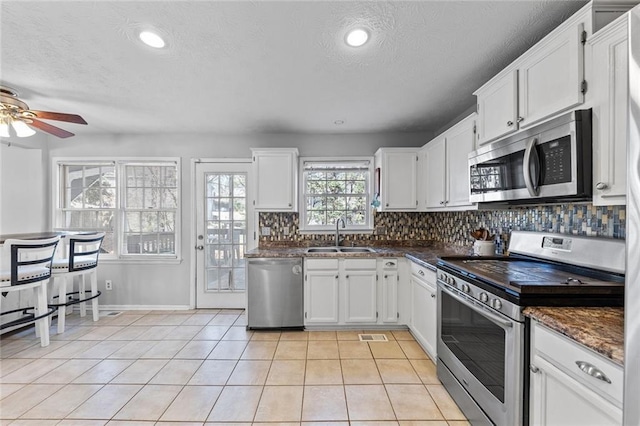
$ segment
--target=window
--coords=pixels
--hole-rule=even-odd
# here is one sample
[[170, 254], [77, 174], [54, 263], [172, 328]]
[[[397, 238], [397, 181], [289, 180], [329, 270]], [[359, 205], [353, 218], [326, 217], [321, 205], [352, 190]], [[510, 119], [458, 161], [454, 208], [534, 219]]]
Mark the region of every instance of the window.
[[345, 219], [346, 228], [353, 231], [372, 229], [372, 221], [369, 205], [371, 167], [372, 161], [368, 159], [339, 160], [333, 159], [302, 159], [302, 203], [300, 229], [306, 231], [330, 231], [335, 229], [336, 221], [341, 218]]
[[179, 168], [177, 160], [165, 161], [120, 160], [108, 161], [74, 161], [56, 160], [59, 189], [55, 212], [55, 225], [58, 229], [85, 231], [93, 230], [106, 232], [102, 248], [104, 258], [177, 258], [179, 253], [178, 247], [179, 207]]

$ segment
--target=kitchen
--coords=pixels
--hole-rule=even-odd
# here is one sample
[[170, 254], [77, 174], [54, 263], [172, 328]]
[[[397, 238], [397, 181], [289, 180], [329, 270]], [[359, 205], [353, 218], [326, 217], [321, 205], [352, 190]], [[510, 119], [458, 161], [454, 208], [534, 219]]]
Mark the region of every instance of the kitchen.
[[[429, 135], [411, 132], [352, 134], [281, 134], [277, 132], [266, 132], [258, 139], [252, 136], [222, 134], [214, 135], [191, 134], [186, 142], [181, 134], [139, 134], [133, 129], [129, 135], [110, 134], [105, 123], [101, 134], [84, 135], [78, 128], [78, 136], [67, 141], [53, 139], [43, 141], [41, 133], [28, 140], [41, 144], [41, 183], [32, 185], [44, 197], [36, 202], [36, 209], [25, 213], [36, 217], [32, 223], [41, 223], [37, 228], [11, 230], [17, 233], [49, 229], [56, 212], [51, 212], [56, 191], [51, 189], [56, 171], [52, 159], [82, 157], [110, 157], [116, 152], [118, 157], [137, 157], [141, 155], [168, 158], [181, 158], [182, 195], [181, 206], [182, 261], [166, 261], [162, 264], [127, 260], [104, 262], [100, 268], [100, 280], [113, 279], [114, 291], [103, 291], [100, 304], [118, 309], [129, 307], [164, 309], [175, 309], [195, 306], [197, 296], [192, 288], [195, 260], [190, 249], [197, 241], [186, 236], [196, 235], [194, 213], [195, 198], [189, 189], [200, 158], [250, 158], [250, 148], [297, 147], [303, 157], [318, 157], [340, 152], [340, 156], [372, 156], [379, 147], [419, 147], [451, 127], [447, 122], [456, 123], [471, 113], [463, 101], [462, 108], [454, 106], [440, 126], [441, 130]], [[492, 233], [507, 235], [512, 228], [551, 230], [561, 233], [577, 233], [623, 239], [629, 235], [630, 229], [625, 229], [626, 208], [605, 203], [601, 207], [584, 204], [553, 204], [535, 208], [520, 207], [509, 209], [469, 211], [445, 211], [433, 213], [411, 212], [378, 212], [374, 218], [376, 230], [385, 227], [383, 235], [366, 236], [365, 240], [391, 240], [398, 234], [402, 240], [436, 240], [468, 248], [471, 242], [469, 232], [480, 227], [492, 228]], [[274, 240], [307, 242], [315, 237], [294, 232], [296, 213], [279, 213], [261, 218], [256, 229], [261, 231], [263, 226], [270, 228], [269, 235], [261, 235], [260, 241]], [[32, 107], [80, 113], [91, 123], [95, 122], [88, 113], [100, 106], [87, 103], [83, 110], [71, 110], [63, 104], [58, 106], [37, 105], [31, 100]], [[27, 94], [31, 85], [11, 76], [5, 66], [2, 76]], [[514, 59], [515, 55], [468, 90], [468, 96]], [[341, 117], [332, 117], [329, 121], [333, 128], [350, 124], [348, 120], [341, 124], [334, 123]], [[126, 93], [112, 93], [106, 99], [118, 102], [120, 95], [126, 99]], [[317, 244], [334, 238], [331, 234], [319, 234]], [[115, 122], [127, 123], [130, 117], [121, 116]], [[580, 108], [590, 107], [586, 100], [592, 92], [587, 90], [585, 102]], [[11, 199], [3, 192], [3, 217], [7, 199]], [[25, 141], [12, 138], [11, 143], [24, 145]], [[394, 100], [399, 106], [410, 100]], [[42, 89], [42, 94], [31, 94], [47, 97], [47, 90]], [[385, 192], [383, 170], [381, 194]], [[11, 161], [15, 169], [21, 169], [20, 164]]]

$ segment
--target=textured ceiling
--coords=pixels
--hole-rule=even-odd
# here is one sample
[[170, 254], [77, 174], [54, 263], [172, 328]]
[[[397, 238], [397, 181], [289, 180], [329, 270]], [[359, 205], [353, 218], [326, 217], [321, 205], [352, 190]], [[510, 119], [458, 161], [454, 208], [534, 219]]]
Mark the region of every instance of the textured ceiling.
[[[31, 108], [82, 114], [90, 126], [65, 125], [60, 126], [77, 133], [236, 133], [259, 132], [327, 133], [426, 131], [436, 130], [474, 104], [472, 92], [587, 2], [583, 1], [379, 1], [373, 2], [271, 1], [5, 1], [0, 1], [0, 81], [16, 89]], [[154, 27], [167, 37], [168, 48], [157, 52], [136, 41], [137, 30]], [[361, 25], [371, 32], [371, 41], [361, 48], [348, 48], [343, 41], [346, 30]]]

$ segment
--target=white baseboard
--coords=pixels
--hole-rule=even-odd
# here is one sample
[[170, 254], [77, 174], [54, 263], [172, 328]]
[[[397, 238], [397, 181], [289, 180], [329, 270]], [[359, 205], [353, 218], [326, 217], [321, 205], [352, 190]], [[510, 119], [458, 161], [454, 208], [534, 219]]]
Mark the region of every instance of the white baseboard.
[[[123, 310], [164, 310], [162, 311], [171, 310], [187, 310], [192, 309], [187, 305], [99, 305], [99, 310], [108, 310], [112, 311]], [[79, 310], [79, 306], [74, 304], [74, 310]], [[87, 306], [88, 310], [90, 310], [90, 305]]]

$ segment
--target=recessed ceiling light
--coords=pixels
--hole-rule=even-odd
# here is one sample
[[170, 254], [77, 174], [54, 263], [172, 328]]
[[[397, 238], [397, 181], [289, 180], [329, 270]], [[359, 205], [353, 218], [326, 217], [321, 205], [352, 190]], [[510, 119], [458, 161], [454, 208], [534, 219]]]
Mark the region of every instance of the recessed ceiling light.
[[344, 120], [335, 120], [334, 123], [336, 125], [340, 125], [344, 124]]
[[346, 39], [346, 43], [350, 46], [357, 47], [361, 46], [366, 43], [369, 37], [368, 32], [363, 29], [354, 29], [347, 33]]
[[165, 47], [166, 43], [159, 35], [153, 32], [149, 31], [142, 31], [139, 35], [140, 40], [147, 45], [151, 47], [159, 49]]

